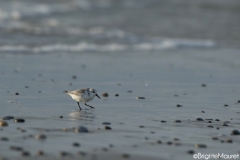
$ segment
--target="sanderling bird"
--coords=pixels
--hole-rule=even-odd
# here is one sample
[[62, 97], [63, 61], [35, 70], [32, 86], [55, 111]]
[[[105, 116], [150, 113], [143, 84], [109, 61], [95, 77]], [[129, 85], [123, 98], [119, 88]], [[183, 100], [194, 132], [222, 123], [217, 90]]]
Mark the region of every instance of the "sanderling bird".
[[96, 95], [100, 100], [100, 97], [98, 95], [96, 90], [95, 89], [87, 88], [85, 89], [80, 89], [72, 91], [64, 91], [64, 93], [66, 93], [72, 97], [72, 99], [76, 100], [80, 110], [81, 110], [81, 108], [79, 102], [85, 102], [85, 104], [87, 106], [94, 109], [95, 108], [87, 104], [86, 103], [86, 102], [91, 101]]

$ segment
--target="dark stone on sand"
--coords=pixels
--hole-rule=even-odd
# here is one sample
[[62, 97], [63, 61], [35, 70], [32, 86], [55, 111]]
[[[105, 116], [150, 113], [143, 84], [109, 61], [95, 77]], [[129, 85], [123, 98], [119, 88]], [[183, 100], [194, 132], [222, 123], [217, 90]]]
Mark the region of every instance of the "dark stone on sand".
[[206, 127], [213, 128], [215, 127], [211, 125], [209, 125]]
[[195, 148], [207, 148], [207, 145], [203, 144], [197, 144], [196, 143]]
[[58, 154], [60, 154], [60, 156], [65, 157], [65, 156], [69, 156], [70, 154], [69, 153], [65, 151], [62, 151]]
[[215, 121], [221, 121], [219, 119], [215, 119]]
[[126, 91], [129, 93], [132, 93], [132, 91], [130, 90]]
[[87, 128], [83, 126], [79, 126], [81, 127], [77, 127], [79, 128], [74, 130], [77, 132], [82, 133], [88, 133], [89, 132]]
[[111, 125], [111, 123], [109, 122], [104, 122], [101, 124], [106, 125]]
[[41, 150], [40, 149], [37, 153], [38, 156], [43, 156], [44, 154], [45, 153]]
[[198, 118], [195, 120], [200, 121], [205, 121], [201, 118]]
[[17, 93], [16, 91], [15, 95], [19, 95], [18, 91]]
[[130, 158], [130, 155], [128, 154], [122, 154], [122, 157], [125, 158]]
[[175, 120], [172, 122], [177, 123], [181, 123], [181, 120]]
[[203, 84], [200, 86], [205, 87], [206, 87], [206, 84]]
[[240, 135], [240, 132], [237, 130], [233, 130], [231, 133], [231, 135]]
[[145, 99], [145, 97], [136, 97], [136, 99]]
[[190, 154], [194, 154], [196, 152], [193, 150], [188, 150], [187, 153]]
[[202, 110], [201, 112], [204, 113], [206, 112]]
[[10, 140], [6, 137], [2, 137], [1, 136], [0, 141], [7, 141]]
[[73, 74], [72, 79], [77, 79], [77, 77], [78, 76], [74, 75]]
[[24, 123], [26, 121], [23, 119], [14, 119], [14, 122], [19, 123]]
[[105, 126], [105, 130], [112, 130], [112, 128], [108, 126]]
[[157, 141], [158, 144], [162, 144], [162, 141], [160, 140]]
[[212, 137], [212, 140], [218, 140], [218, 137]]
[[27, 86], [25, 86], [25, 88], [30, 88]]
[[2, 121], [0, 121], [0, 126], [5, 127], [9, 126], [7, 125], [9, 124], [5, 121], [0, 120]]
[[35, 138], [40, 140], [44, 140], [48, 137], [47, 136], [43, 134], [38, 134], [40, 135], [35, 135]]
[[75, 147], [80, 147], [80, 144], [76, 142], [75, 141], [72, 145]]
[[59, 118], [63, 118], [63, 116], [59, 116]]
[[168, 121], [162, 120], [161, 119], [161, 123], [166, 123]]
[[214, 119], [208, 119], [210, 118], [204, 120], [212, 121]]
[[166, 143], [166, 144], [171, 145], [174, 143], [170, 141], [169, 141], [167, 142]]
[[104, 93], [103, 92], [102, 97], [108, 97], [109, 96], [108, 93]]
[[82, 151], [79, 151], [78, 154], [84, 157], [85, 155], [86, 157], [87, 153]]
[[225, 103], [224, 107], [228, 107], [227, 103], [226, 105]]
[[208, 121], [208, 123], [212, 123], [212, 121]]
[[113, 144], [109, 144], [109, 147], [112, 148], [115, 146]]
[[177, 103], [176, 107], [182, 107], [182, 105], [178, 104]]
[[146, 137], [145, 136], [145, 140], [148, 140], [150, 138]]
[[219, 127], [215, 128], [218, 130], [219, 130]]
[[26, 151], [24, 151], [20, 154], [23, 156], [27, 156], [25, 157], [30, 156], [30, 153]]
[[230, 139], [225, 140], [226, 143], [230, 143], [234, 142]]
[[240, 100], [238, 100], [238, 103], [240, 103]]
[[177, 138], [172, 139], [175, 141], [179, 141], [181, 139]]
[[118, 95], [120, 94], [115, 94], [116, 97], [120, 96]]
[[145, 128], [145, 126], [140, 125], [139, 128]]
[[15, 118], [12, 116], [5, 116], [1, 119], [4, 120], [10, 120]]
[[22, 147], [14, 146], [10, 146], [10, 150], [18, 151], [22, 151], [24, 149]]
[[225, 121], [222, 126], [228, 126], [228, 125]]

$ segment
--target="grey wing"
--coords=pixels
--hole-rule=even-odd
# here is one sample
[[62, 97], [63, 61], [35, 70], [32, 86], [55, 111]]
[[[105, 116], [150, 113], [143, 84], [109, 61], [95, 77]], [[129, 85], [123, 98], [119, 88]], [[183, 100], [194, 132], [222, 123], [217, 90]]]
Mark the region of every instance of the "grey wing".
[[69, 91], [69, 93], [76, 95], [81, 95], [85, 94], [86, 90], [87, 89], [77, 89], [79, 90]]

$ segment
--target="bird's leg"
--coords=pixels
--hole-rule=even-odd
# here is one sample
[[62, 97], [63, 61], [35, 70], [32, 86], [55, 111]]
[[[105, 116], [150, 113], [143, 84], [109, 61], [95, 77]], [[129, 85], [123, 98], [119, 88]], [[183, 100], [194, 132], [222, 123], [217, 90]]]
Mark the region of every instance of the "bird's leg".
[[95, 109], [95, 108], [87, 104], [86, 103], [85, 101], [85, 105], [93, 109]]
[[77, 102], [78, 105], [80, 110], [81, 110], [81, 108], [79, 102]]

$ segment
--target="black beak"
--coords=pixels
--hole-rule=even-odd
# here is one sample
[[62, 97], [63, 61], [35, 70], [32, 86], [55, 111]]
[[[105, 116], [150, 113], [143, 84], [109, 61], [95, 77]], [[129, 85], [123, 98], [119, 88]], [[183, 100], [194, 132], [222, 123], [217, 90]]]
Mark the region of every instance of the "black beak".
[[100, 99], [101, 99], [97, 94], [95, 95]]

